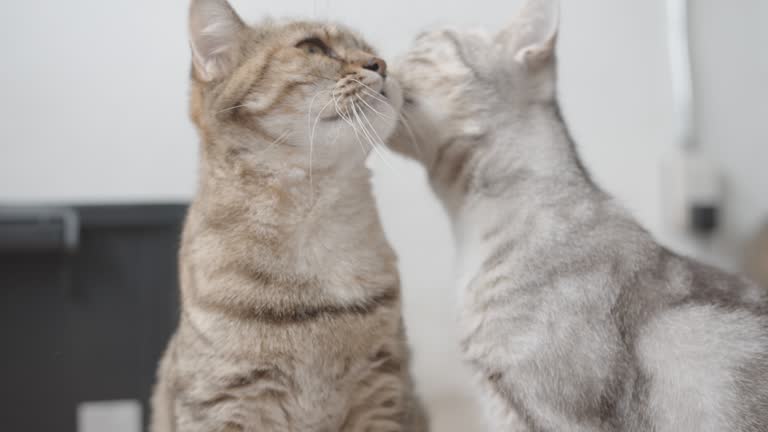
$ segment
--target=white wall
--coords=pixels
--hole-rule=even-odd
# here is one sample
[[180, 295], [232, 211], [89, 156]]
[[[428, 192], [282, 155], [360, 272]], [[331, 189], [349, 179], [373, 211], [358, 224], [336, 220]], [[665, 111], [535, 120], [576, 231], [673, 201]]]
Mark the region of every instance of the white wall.
[[768, 28], [765, 24], [768, 19], [768, 2], [761, 0], [742, 0], [726, 2], [718, 0], [697, 0], [691, 2], [695, 78], [695, 89], [697, 93], [697, 124], [698, 142], [710, 157], [718, 162], [726, 177], [727, 191], [723, 230], [710, 245], [698, 245], [699, 250], [714, 261], [736, 269], [740, 268], [746, 244], [761, 224], [768, 223], [768, 108]]
[[[185, 31], [186, 1], [27, 0], [0, 3], [0, 202], [56, 201], [101, 202], [187, 200], [194, 191], [197, 139], [186, 117], [188, 54]], [[671, 86], [668, 73], [663, 0], [634, 1], [583, 0], [564, 3], [561, 45], [561, 92], [565, 114], [586, 160], [599, 182], [626, 204], [644, 224], [668, 241], [694, 251], [696, 246], [663, 230], [660, 208], [659, 162], [673, 147]], [[760, 0], [697, 0], [692, 11], [701, 144], [724, 166], [731, 185], [726, 233], [714, 246], [731, 266], [749, 232], [768, 211], [768, 123], [766, 119], [768, 63], [767, 2]], [[373, 159], [377, 193], [387, 232], [400, 255], [410, 336], [416, 355], [415, 373], [423, 391], [434, 407], [454, 404], [456, 408], [437, 411], [437, 431], [451, 423], [459, 430], [473, 430], [471, 418], [462, 427], [461, 418], [470, 414], [468, 382], [455, 347], [451, 236], [442, 212], [427, 188], [421, 170], [412, 163], [397, 159], [392, 169]], [[360, 28], [389, 58], [403, 49], [418, 30], [441, 23], [499, 28], [520, 1], [476, 0], [471, 2], [421, 1], [284, 0], [280, 1], [233, 0], [234, 5], [250, 20], [268, 13], [274, 16], [330, 17]]]
[[195, 137], [185, 118], [188, 49], [184, 33], [184, 6], [182, 2], [156, 1], [106, 1], [93, 0], [61, 1], [32, 0], [0, 3], [0, 49], [3, 54], [0, 72], [0, 200], [75, 200], [80, 201], [160, 199], [189, 196], [194, 183]]

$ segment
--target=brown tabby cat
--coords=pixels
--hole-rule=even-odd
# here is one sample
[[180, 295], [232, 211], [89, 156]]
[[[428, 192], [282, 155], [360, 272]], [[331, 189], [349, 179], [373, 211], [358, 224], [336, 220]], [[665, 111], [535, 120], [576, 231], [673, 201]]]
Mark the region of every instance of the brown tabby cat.
[[382, 231], [370, 188], [368, 171], [363, 162], [368, 152], [363, 143], [375, 146], [392, 133], [402, 101], [399, 85], [386, 75], [386, 63], [373, 54], [373, 49], [352, 32], [339, 26], [304, 22], [266, 23], [253, 27], [246, 26], [225, 0], [192, 0], [190, 29], [193, 58], [191, 113], [202, 139], [199, 189], [188, 213], [180, 254], [182, 309], [180, 322], [161, 363], [153, 401], [152, 432], [239, 431], [426, 431], [426, 422], [412, 390], [401, 310], [396, 258]]

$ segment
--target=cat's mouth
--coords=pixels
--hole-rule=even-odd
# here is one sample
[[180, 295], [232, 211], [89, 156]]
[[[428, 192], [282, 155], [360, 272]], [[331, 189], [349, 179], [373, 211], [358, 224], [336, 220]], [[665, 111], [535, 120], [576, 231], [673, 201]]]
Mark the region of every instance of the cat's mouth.
[[391, 106], [391, 102], [387, 91], [386, 86], [382, 85], [376, 92], [372, 87], [362, 84], [352, 89], [348, 88], [332, 94], [330, 103], [336, 109], [328, 109], [326, 114], [321, 116], [321, 120], [327, 122], [333, 122], [341, 120], [354, 123], [357, 117], [373, 114], [380, 115], [381, 111], [386, 110], [386, 106]]

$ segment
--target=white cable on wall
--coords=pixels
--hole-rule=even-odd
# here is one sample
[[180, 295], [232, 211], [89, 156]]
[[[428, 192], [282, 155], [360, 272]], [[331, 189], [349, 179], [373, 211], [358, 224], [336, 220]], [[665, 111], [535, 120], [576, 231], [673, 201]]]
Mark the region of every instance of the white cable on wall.
[[680, 146], [685, 149], [694, 149], [696, 145], [694, 126], [694, 105], [692, 74], [692, 69], [690, 55], [689, 26], [689, 7], [688, 0], [667, 0], [668, 44], [675, 110], [677, 116], [676, 139]]

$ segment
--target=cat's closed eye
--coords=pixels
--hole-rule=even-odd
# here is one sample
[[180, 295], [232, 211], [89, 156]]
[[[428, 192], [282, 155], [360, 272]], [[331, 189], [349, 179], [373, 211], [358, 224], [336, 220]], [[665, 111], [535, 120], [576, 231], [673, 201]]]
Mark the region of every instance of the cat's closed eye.
[[331, 54], [330, 48], [320, 39], [316, 37], [312, 37], [303, 40], [296, 44], [296, 48], [303, 50], [306, 54], [313, 55], [320, 54], [330, 56]]

